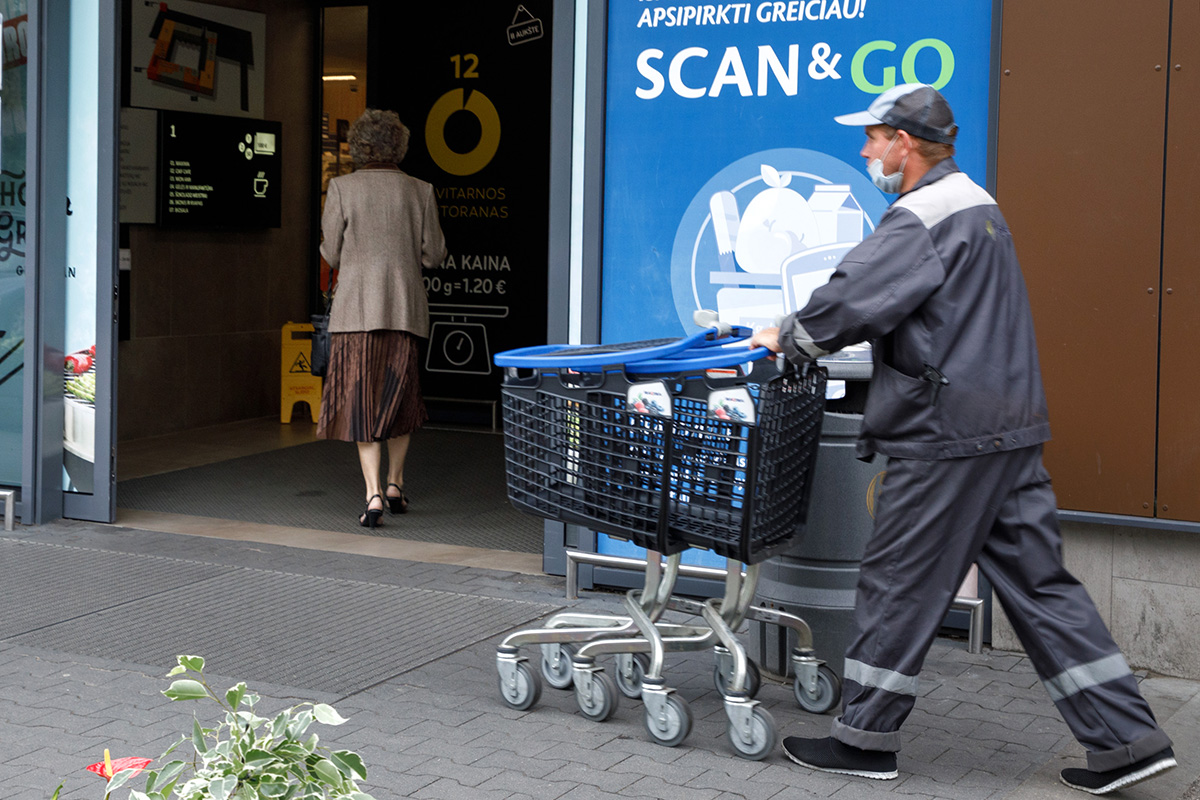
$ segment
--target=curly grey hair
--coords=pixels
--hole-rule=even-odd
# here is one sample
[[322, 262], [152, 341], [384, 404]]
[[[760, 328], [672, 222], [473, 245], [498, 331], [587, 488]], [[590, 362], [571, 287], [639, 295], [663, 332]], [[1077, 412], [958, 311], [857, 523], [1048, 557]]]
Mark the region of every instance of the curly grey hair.
[[360, 167], [373, 162], [386, 162], [398, 164], [406, 156], [410, 135], [409, 129], [401, 123], [398, 115], [395, 111], [368, 109], [351, 125], [348, 135], [348, 142], [351, 160]]

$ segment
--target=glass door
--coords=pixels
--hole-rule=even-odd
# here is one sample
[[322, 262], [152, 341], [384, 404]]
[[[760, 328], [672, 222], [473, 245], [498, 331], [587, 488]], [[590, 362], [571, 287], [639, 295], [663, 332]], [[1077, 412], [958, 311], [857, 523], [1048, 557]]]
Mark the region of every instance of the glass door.
[[117, 283], [115, 159], [117, 88], [120, 84], [115, 69], [118, 29], [114, 5], [90, 0], [70, 0], [67, 70], [66, 179], [67, 200], [63, 346], [64, 360], [62, 407], [63, 418], [62, 461], [63, 516], [109, 522], [115, 517], [114, 411], [116, 322], [115, 297]]
[[[24, 340], [0, 366], [0, 379], [13, 370], [24, 378], [18, 403], [0, 402], [0, 436], [21, 440], [19, 447], [0, 446], [0, 484], [16, 478], [12, 458], [20, 464], [21, 499], [16, 510], [24, 524], [39, 524], [63, 517], [109, 522], [114, 519], [113, 448], [116, 240], [115, 158], [118, 32], [117, 4], [80, 0], [0, 0], [3, 71], [0, 93], [0, 303], [0, 328], [5, 331], [0, 357]], [[15, 376], [0, 385], [0, 393], [14, 391]], [[27, 109], [24, 118], [14, 108], [22, 101]], [[23, 296], [23, 306], [9, 299], [9, 295]], [[24, 279], [13, 284], [11, 275], [19, 271]]]
[[95, 33], [98, 23], [99, 5], [72, 0], [70, 16], [70, 49], [68, 61], [67, 155], [67, 201], [65, 289], [63, 491], [91, 495], [95, 489], [97, 356], [97, 220], [99, 164], [97, 160], [98, 92], [96, 69], [99, 51]]

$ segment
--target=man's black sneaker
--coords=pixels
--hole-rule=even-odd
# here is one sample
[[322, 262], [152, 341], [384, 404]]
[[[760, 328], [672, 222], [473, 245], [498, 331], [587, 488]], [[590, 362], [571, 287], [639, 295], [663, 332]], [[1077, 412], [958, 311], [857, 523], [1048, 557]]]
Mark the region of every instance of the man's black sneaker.
[[883, 780], [898, 778], [896, 754], [892, 752], [865, 750], [850, 746], [832, 738], [811, 739], [788, 737], [783, 740], [783, 750], [791, 760], [803, 766], [820, 771]]
[[1078, 768], [1070, 768], [1062, 770], [1060, 775], [1061, 781], [1069, 787], [1097, 795], [1101, 795], [1137, 783], [1176, 766], [1173, 750], [1167, 747], [1163, 751], [1130, 765], [1109, 771], [1099, 772]]

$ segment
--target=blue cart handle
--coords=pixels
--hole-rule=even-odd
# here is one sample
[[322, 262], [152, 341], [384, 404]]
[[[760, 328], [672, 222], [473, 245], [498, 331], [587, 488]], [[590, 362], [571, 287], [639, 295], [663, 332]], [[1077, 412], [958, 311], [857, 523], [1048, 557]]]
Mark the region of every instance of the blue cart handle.
[[772, 351], [765, 347], [746, 348], [744, 344], [715, 348], [695, 348], [681, 352], [665, 358], [652, 359], [628, 364], [625, 369], [627, 373], [640, 375], [656, 373], [666, 374], [705, 370], [735, 366], [763, 359], [771, 355]]
[[[500, 367], [543, 369], [561, 368], [590, 369], [631, 364], [649, 360], [666, 358], [678, 353], [700, 350], [733, 342], [743, 342], [752, 335], [751, 329], [715, 322], [712, 326], [686, 337], [641, 347], [632, 347], [628, 350], [610, 349], [597, 352], [597, 345], [569, 345], [553, 344], [532, 346], [499, 352], [494, 357], [494, 363]], [[576, 350], [584, 352], [572, 354]]]

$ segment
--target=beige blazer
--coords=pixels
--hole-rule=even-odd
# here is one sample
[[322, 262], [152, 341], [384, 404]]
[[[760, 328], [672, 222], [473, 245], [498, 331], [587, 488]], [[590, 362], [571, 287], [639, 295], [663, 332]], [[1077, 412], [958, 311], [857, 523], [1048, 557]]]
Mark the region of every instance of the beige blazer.
[[330, 332], [385, 330], [407, 331], [421, 337], [428, 337], [429, 317], [427, 297], [420, 270], [441, 263], [447, 251], [439, 221], [433, 187], [398, 170], [365, 169], [330, 180], [322, 220], [323, 241], [320, 252], [331, 267], [340, 269], [329, 327]]

